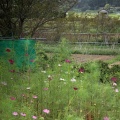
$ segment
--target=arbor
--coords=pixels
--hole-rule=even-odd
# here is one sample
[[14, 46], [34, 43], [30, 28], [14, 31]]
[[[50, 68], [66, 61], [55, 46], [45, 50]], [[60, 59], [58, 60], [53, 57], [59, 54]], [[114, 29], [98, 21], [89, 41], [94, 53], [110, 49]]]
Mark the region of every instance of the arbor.
[[64, 17], [66, 12], [72, 8], [77, 2], [77, 0], [0, 0], [0, 34], [3, 36], [15, 36], [19, 38], [22, 34], [24, 29], [27, 27], [28, 23], [31, 25], [28, 31], [28, 35], [29, 35], [32, 37], [37, 29], [47, 22], [51, 20], [53, 20], [60, 17]]

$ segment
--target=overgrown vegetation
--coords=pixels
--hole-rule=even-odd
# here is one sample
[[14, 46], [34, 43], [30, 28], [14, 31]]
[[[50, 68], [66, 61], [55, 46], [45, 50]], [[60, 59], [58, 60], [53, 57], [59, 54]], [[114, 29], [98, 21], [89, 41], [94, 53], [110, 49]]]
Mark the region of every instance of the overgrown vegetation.
[[[120, 104], [119, 98], [120, 94], [119, 92], [120, 86], [120, 66], [116, 66], [110, 69], [108, 66], [109, 63], [105, 63], [101, 61], [91, 62], [86, 63], [82, 64], [82, 63], [77, 64], [69, 58], [71, 53], [70, 47], [64, 40], [57, 46], [58, 52], [52, 54], [52, 56], [48, 56], [44, 50], [43, 44], [36, 44], [36, 53], [37, 51], [36, 59], [32, 61], [34, 67], [30, 67], [25, 70], [21, 72], [15, 61], [10, 59], [9, 54], [15, 49], [5, 48], [6, 56], [8, 57], [1, 57], [0, 62], [0, 106], [0, 118], [3, 120], [32, 120], [34, 119], [43, 120], [92, 120], [90, 119], [96, 120], [100, 119], [101, 120], [119, 120], [120, 116], [119, 112], [120, 108], [119, 104]], [[29, 57], [29, 55], [28, 55], [24, 57]]]
[[[66, 18], [60, 18], [55, 21], [51, 21], [44, 25], [43, 28], [39, 29], [35, 35], [34, 37], [40, 37], [38, 36], [45, 38], [49, 41], [58, 41], [62, 38], [60, 37], [65, 37], [70, 40], [70, 42], [78, 41], [81, 42], [81, 41], [90, 42], [94, 41], [95, 42], [118, 42], [120, 38], [119, 31], [120, 33], [120, 30], [118, 26], [120, 26], [120, 16], [116, 14], [109, 15], [100, 15], [97, 13], [93, 14], [93, 13], [86, 12], [80, 13], [72, 12], [68, 12]], [[116, 35], [115, 35], [111, 33], [116, 33]]]
[[[93, 44], [89, 43], [78, 43], [80, 42], [76, 43], [69, 43], [68, 41], [68, 45], [71, 46], [67, 49], [65, 50], [68, 51], [72, 54], [86, 54], [101, 55], [120, 55], [120, 52], [119, 45], [111, 45], [99, 43], [91, 43]], [[55, 47], [59, 45], [59, 42], [54, 42], [48, 43], [50, 42], [46, 43], [37, 41], [39, 42], [37, 43], [44, 46], [43, 49], [46, 53], [59, 53], [59, 47]], [[65, 40], [67, 39], [63, 38], [61, 39]], [[65, 48], [67, 47], [65, 46], [64, 46]]]

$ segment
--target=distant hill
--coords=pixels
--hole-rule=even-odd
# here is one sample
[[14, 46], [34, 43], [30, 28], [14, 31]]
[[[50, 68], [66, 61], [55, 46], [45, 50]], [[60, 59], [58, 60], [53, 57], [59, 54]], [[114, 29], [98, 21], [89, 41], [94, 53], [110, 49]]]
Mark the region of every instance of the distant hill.
[[83, 11], [88, 10], [97, 10], [102, 7], [103, 7], [107, 4], [111, 6], [111, 7], [115, 7], [119, 8], [120, 6], [120, 0], [77, 0], [80, 2], [74, 7]]

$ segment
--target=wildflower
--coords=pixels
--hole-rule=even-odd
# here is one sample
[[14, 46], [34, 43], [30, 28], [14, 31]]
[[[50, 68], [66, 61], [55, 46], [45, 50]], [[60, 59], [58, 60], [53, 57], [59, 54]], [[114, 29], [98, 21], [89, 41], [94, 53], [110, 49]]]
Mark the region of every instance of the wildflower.
[[59, 79], [62, 81], [64, 81], [64, 79], [62, 78]]
[[33, 97], [34, 99], [39, 98], [35, 95], [33, 95]]
[[33, 58], [32, 60], [31, 58], [30, 62], [34, 62]]
[[14, 70], [10, 70], [10, 72], [14, 73], [16, 71]]
[[78, 90], [78, 88], [74, 87], [74, 90]]
[[59, 67], [63, 65], [59, 64], [58, 64]]
[[82, 66], [79, 70], [80, 73], [84, 73], [85, 71], [85, 70]]
[[37, 119], [37, 116], [33, 116], [31, 117], [35, 120]]
[[117, 86], [118, 85], [114, 82], [113, 81], [113, 86]]
[[66, 82], [63, 83], [66, 84]]
[[16, 100], [16, 98], [14, 97], [10, 97], [11, 100]]
[[65, 61], [66, 63], [70, 63], [71, 61], [67, 59]]
[[71, 82], [76, 82], [76, 80], [77, 79], [73, 78], [72, 77]]
[[11, 64], [15, 63], [14, 62], [14, 60], [10, 59], [9, 62]]
[[26, 95], [24, 94], [21, 95], [24, 97], [26, 97]]
[[102, 120], [109, 120], [109, 118], [108, 117], [104, 117], [104, 119]]
[[46, 71], [41, 71], [42, 73], [46, 73]]
[[15, 116], [17, 116], [19, 114], [16, 112], [11, 113]]
[[52, 80], [52, 76], [50, 75], [48, 75], [48, 79], [51, 80]]
[[96, 106], [96, 103], [94, 103], [94, 106]]
[[48, 88], [44, 88], [44, 90], [48, 90]]
[[12, 51], [8, 48], [7, 47], [6, 52], [10, 52]]
[[3, 82], [0, 83], [5, 86], [7, 85], [7, 83], [3, 81]]
[[111, 79], [113, 82], [117, 82], [117, 78], [116, 77], [112, 77]]
[[44, 109], [43, 112], [47, 114], [51, 113], [50, 112], [50, 110], [46, 109]]
[[69, 72], [65, 72], [65, 74], [71, 74]]
[[30, 87], [28, 87], [25, 89], [30, 90]]
[[24, 113], [20, 113], [21, 116], [25, 117], [27, 115]]
[[115, 92], [119, 92], [119, 90], [117, 89], [115, 89]]

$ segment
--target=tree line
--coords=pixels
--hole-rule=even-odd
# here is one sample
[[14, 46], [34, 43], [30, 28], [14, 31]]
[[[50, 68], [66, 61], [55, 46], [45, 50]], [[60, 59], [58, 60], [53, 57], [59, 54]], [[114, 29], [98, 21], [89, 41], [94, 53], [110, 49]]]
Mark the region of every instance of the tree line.
[[79, 0], [79, 2], [76, 6], [77, 8], [85, 10], [89, 9], [93, 10], [97, 9], [101, 7], [103, 7], [107, 4], [111, 4], [109, 5], [116, 7], [120, 7], [120, 0]]

